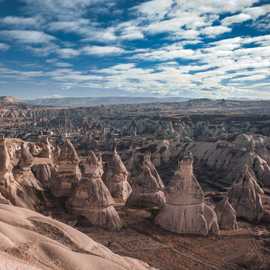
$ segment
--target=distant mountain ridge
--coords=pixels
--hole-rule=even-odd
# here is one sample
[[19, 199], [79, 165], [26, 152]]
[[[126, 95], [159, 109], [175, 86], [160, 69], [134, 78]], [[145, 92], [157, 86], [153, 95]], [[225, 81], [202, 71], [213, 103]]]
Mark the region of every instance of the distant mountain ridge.
[[43, 98], [31, 100], [25, 100], [24, 102], [28, 104], [42, 106], [68, 107], [82, 107], [102, 105], [106, 105], [129, 104], [135, 104], [150, 103], [177, 102], [181, 102], [189, 100], [188, 98], [178, 97], [140, 97], [65, 97], [61, 98]]

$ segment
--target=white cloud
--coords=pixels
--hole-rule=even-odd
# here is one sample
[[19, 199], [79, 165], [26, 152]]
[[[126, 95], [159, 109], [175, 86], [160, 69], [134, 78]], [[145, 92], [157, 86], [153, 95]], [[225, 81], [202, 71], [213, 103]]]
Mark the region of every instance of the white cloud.
[[54, 37], [45, 33], [40, 31], [20, 30], [3, 30], [1, 31], [0, 32], [0, 36], [2, 36], [8, 39], [17, 41], [22, 43], [29, 44], [35, 44], [48, 43], [55, 39]]
[[270, 11], [270, 4], [266, 5], [265, 5], [253, 7], [247, 8], [243, 10], [244, 13], [250, 15], [252, 18], [254, 20], [260, 17], [260, 16], [264, 16], [268, 14]]
[[[149, 34], [167, 33], [175, 37], [179, 36], [180, 37], [184, 35], [189, 30], [195, 31], [189, 33], [193, 38], [201, 34], [205, 34], [210, 36], [214, 36], [231, 31], [228, 27], [221, 25], [217, 26], [213, 25], [214, 21], [218, 20], [220, 15], [226, 12], [232, 14], [252, 7], [253, 4], [257, 2], [257, 0], [244, 0], [232, 1], [222, 0], [218, 1], [208, 0], [191, 0], [187, 1], [183, 0], [168, 1], [160, 0], [154, 0], [141, 4], [133, 9], [141, 15], [137, 23], [144, 22], [141, 24], [144, 31]], [[245, 16], [251, 16], [250, 14]]]
[[26, 8], [27, 8], [29, 12], [41, 14], [42, 14], [49, 17], [53, 17], [70, 19], [76, 17], [80, 17], [83, 13], [87, 11], [87, 7], [91, 6], [97, 3], [100, 3], [100, 0], [20, 0], [22, 1], [26, 4]]
[[83, 34], [88, 32], [89, 22], [90, 24], [89, 20], [85, 19], [77, 19], [79, 20], [60, 21], [54, 21], [50, 23], [49, 24], [48, 26], [50, 31], [57, 32], [62, 31], [60, 32], [73, 33]]
[[168, 12], [168, 11], [171, 7], [174, 1], [170, 0], [165, 0], [167, 1], [161, 0], [151, 0], [153, 1], [148, 1], [139, 5], [134, 8], [135, 11], [145, 15], [149, 19], [154, 19], [154, 20], [158, 19], [162, 19]]
[[20, 17], [12, 16], [8, 16], [1, 19], [0, 18], [0, 23], [8, 25], [21, 26], [37, 26], [39, 23], [39, 19], [36, 17]]
[[87, 46], [82, 49], [82, 53], [89, 55], [98, 55], [96, 56], [105, 55], [114, 55], [123, 53], [125, 51], [122, 48], [113, 46]]
[[211, 27], [207, 27], [202, 30], [201, 33], [208, 36], [215, 36], [228, 32], [232, 31], [231, 30], [230, 28], [223, 26], [209, 26]]
[[62, 58], [71, 58], [76, 57], [80, 55], [80, 51], [78, 50], [77, 50], [70, 48], [60, 48], [57, 50], [57, 54]]
[[226, 26], [231, 25], [236, 23], [240, 23], [250, 20], [252, 17], [250, 15], [242, 13], [232, 16], [226, 17], [226, 18], [222, 20], [222, 24]]
[[114, 32], [117, 32], [120, 39], [125, 40], [134, 40], [143, 39], [144, 37], [144, 35], [141, 29], [135, 24], [137, 23], [133, 21], [129, 21], [129, 22], [122, 23], [116, 26], [114, 30]]
[[147, 50], [144, 52], [140, 52], [136, 54], [131, 58], [134, 58], [152, 60], [158, 60], [163, 61], [172, 60], [180, 58], [192, 59], [194, 55], [194, 51], [190, 49], [184, 49], [181, 45], [181, 44], [176, 43], [176, 44], [165, 47], [159, 49]]

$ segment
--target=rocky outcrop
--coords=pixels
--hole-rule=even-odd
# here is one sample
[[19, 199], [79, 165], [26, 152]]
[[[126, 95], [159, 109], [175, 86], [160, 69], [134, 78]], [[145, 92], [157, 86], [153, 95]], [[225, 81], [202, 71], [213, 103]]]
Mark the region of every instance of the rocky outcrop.
[[160, 211], [155, 220], [155, 223], [159, 225], [163, 228], [170, 231], [182, 234], [191, 234], [208, 235], [209, 233], [218, 234], [219, 232], [219, 228], [216, 215], [213, 209], [204, 203], [204, 193], [193, 173], [193, 160], [191, 155], [186, 155], [180, 163], [174, 177], [168, 187], [166, 194], [166, 204]]
[[112, 252], [104, 246], [96, 242], [86, 235], [71, 227], [65, 224], [32, 211], [22, 208], [0, 204], [0, 251], [1, 269], [40, 270], [49, 270], [53, 269], [58, 270], [89, 270], [102, 270], [106, 269], [115, 270], [155, 270], [147, 264], [139, 260], [128, 257], [122, 257]]
[[119, 216], [114, 207], [115, 203], [107, 187], [103, 182], [101, 177], [103, 172], [102, 163], [95, 155], [92, 151], [90, 156], [86, 160], [82, 161], [81, 165], [83, 174], [81, 180], [77, 186], [74, 192], [70, 198], [67, 203], [67, 209], [71, 211], [74, 215], [86, 217], [90, 223], [104, 228], [117, 230], [121, 228], [121, 221]]
[[72, 143], [66, 138], [63, 145], [61, 148], [60, 154], [56, 164], [56, 171], [54, 176], [51, 182], [51, 191], [55, 197], [66, 197], [70, 196], [75, 187], [81, 178], [81, 174], [80, 170], [79, 165], [80, 160], [76, 151]]
[[32, 209], [38, 208], [40, 203], [40, 194], [43, 190], [38, 180], [34, 176], [31, 170], [31, 167], [33, 163], [33, 158], [29, 150], [29, 145], [21, 140], [15, 139], [0, 139], [0, 155], [1, 159], [0, 166], [0, 191], [5, 198], [15, 205], [20, 206], [26, 207]]
[[228, 195], [231, 204], [235, 210], [238, 217], [244, 218], [252, 222], [259, 222], [262, 217], [264, 212], [261, 195], [264, 193], [256, 181], [252, 173], [247, 166], [242, 174], [242, 175], [238, 180], [234, 182]]
[[0, 204], [10, 204], [9, 200], [7, 199], [0, 193]]
[[115, 200], [116, 202], [125, 203], [132, 191], [132, 189], [128, 181], [128, 178], [129, 174], [125, 166], [116, 150], [117, 149], [114, 149], [112, 158], [112, 162], [108, 164], [108, 167], [106, 175], [106, 184], [112, 196]]
[[156, 169], [151, 160], [149, 155], [146, 155], [143, 162], [141, 169], [141, 173], [136, 177], [134, 177], [133, 190], [126, 204], [131, 207], [140, 207], [144, 208], [161, 207], [165, 204], [166, 199], [163, 191], [164, 185]]
[[21, 154], [19, 166], [21, 170], [29, 170], [33, 164], [33, 161], [34, 159], [30, 151], [29, 150], [28, 145], [24, 142], [22, 145], [21, 150]]
[[45, 136], [41, 138], [40, 146], [42, 150], [39, 156], [44, 158], [48, 158], [50, 161], [53, 157], [53, 147], [51, 143], [50, 142], [49, 137]]
[[32, 171], [37, 179], [38, 179], [44, 188], [49, 189], [50, 187], [50, 183], [51, 183], [54, 172], [54, 169], [52, 165], [50, 164], [44, 163], [46, 164], [36, 164], [32, 166]]
[[191, 143], [186, 147], [182, 148], [179, 152], [190, 151], [193, 153], [197, 166], [205, 168], [208, 172], [213, 171], [212, 175], [207, 175], [213, 178], [213, 183], [216, 183], [222, 186], [226, 185], [229, 186], [240, 177], [242, 172], [247, 165], [253, 173], [258, 182], [264, 187], [270, 187], [270, 183], [269, 179], [270, 175], [270, 141], [268, 137], [257, 135], [252, 135], [242, 134], [237, 136], [234, 140], [230, 141], [204, 142], [197, 142]]
[[238, 229], [238, 225], [236, 217], [236, 212], [235, 210], [230, 203], [228, 199], [228, 197], [225, 197], [217, 203], [215, 207], [215, 211], [217, 215], [218, 222], [220, 229], [229, 230], [236, 230]]

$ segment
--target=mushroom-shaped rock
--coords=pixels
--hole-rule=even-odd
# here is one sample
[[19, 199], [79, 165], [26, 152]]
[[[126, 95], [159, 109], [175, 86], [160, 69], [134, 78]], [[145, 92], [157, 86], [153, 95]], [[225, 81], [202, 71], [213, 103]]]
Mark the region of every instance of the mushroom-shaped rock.
[[238, 225], [236, 217], [236, 212], [235, 210], [230, 203], [227, 196], [226, 196], [216, 204], [215, 208], [215, 212], [216, 212], [219, 225], [220, 229], [229, 230], [236, 230], [238, 229]]
[[91, 163], [89, 165], [89, 161], [98, 160], [93, 154], [91, 156], [96, 158], [94, 159], [87, 159], [83, 161], [81, 166], [86, 169], [81, 171], [83, 171], [83, 175], [81, 180], [70, 198], [67, 203], [67, 208], [73, 213], [78, 216], [82, 216], [88, 219], [91, 224], [110, 229], [116, 230], [121, 228], [121, 221], [119, 216], [113, 205], [115, 203], [108, 189], [102, 180], [100, 173], [103, 169], [99, 167], [101, 164], [96, 167], [96, 172], [92, 171], [93, 167]]
[[164, 185], [158, 173], [149, 156], [146, 156], [142, 166], [142, 171], [138, 176], [134, 178], [134, 183], [133, 190], [127, 202], [128, 206], [135, 207], [149, 208], [156, 207], [161, 207], [165, 204], [166, 198], [165, 200], [165, 195], [163, 191]]
[[54, 176], [51, 182], [51, 191], [55, 197], [66, 197], [70, 196], [74, 188], [79, 181], [81, 177], [81, 173], [79, 167], [79, 158], [77, 153], [74, 147], [70, 141], [66, 139], [61, 149], [59, 157], [57, 161], [56, 171]]
[[33, 163], [34, 158], [33, 157], [27, 145], [28, 144], [24, 142], [22, 145], [21, 152], [21, 156], [19, 165], [20, 169], [25, 170], [29, 170], [31, 167]]
[[118, 202], [120, 202], [125, 203], [132, 191], [132, 189], [128, 181], [128, 172], [125, 166], [116, 150], [114, 150], [111, 164], [107, 165], [109, 166], [108, 171], [106, 177], [106, 184], [113, 198]]
[[232, 187], [228, 194], [229, 200], [231, 204], [236, 211], [237, 217], [241, 217], [246, 219], [252, 222], [258, 222], [262, 218], [264, 211], [261, 196], [264, 193], [262, 189], [261, 189], [252, 173], [248, 167], [246, 167], [241, 177], [233, 183]]
[[180, 165], [169, 185], [166, 196], [167, 204], [160, 210], [154, 222], [167, 230], [178, 233], [191, 234], [208, 235], [209, 233], [218, 234], [219, 232], [219, 228], [216, 215], [213, 209], [204, 203], [204, 193], [193, 173], [193, 160], [190, 155], [186, 155], [179, 165]]

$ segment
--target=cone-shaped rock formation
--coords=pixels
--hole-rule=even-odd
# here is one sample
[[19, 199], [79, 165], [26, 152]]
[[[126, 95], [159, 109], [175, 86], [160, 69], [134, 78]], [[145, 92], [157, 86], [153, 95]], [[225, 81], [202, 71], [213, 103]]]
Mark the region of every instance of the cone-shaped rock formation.
[[151, 160], [149, 155], [146, 155], [143, 162], [142, 166], [142, 170], [138, 177], [134, 177], [134, 183], [133, 190], [127, 202], [128, 206], [135, 207], [151, 208], [154, 207], [161, 207], [165, 204], [166, 198], [165, 200], [165, 195], [163, 191], [164, 185], [156, 169]]
[[77, 153], [75, 149], [70, 140], [66, 139], [61, 149], [60, 155], [57, 161], [56, 171], [55, 175], [52, 180], [51, 186], [51, 190], [55, 197], [66, 197], [70, 196], [72, 191], [74, 187], [78, 182], [81, 176], [79, 165], [79, 158]]
[[207, 235], [210, 233], [219, 234], [219, 227], [217, 221], [217, 217], [213, 209], [204, 203], [204, 193], [193, 173], [193, 160], [191, 155], [186, 155], [179, 165], [180, 165], [168, 188], [167, 195], [167, 204], [161, 209], [154, 222], [167, 230], [178, 233], [186, 233], [203, 235]]
[[125, 203], [132, 191], [132, 189], [128, 181], [128, 172], [125, 166], [116, 150], [114, 148], [112, 160], [111, 164], [108, 165], [108, 171], [106, 177], [106, 184], [114, 199], [118, 202], [120, 202]]
[[70, 198], [67, 203], [67, 208], [73, 213], [78, 216], [83, 216], [88, 219], [91, 224], [99, 226], [110, 229], [118, 229], [121, 227], [121, 223], [120, 218], [114, 207], [114, 201], [107, 187], [103, 182], [101, 177], [103, 172], [102, 161], [96, 157], [96, 155], [92, 152], [89, 157], [81, 163], [83, 175], [81, 180]]

